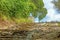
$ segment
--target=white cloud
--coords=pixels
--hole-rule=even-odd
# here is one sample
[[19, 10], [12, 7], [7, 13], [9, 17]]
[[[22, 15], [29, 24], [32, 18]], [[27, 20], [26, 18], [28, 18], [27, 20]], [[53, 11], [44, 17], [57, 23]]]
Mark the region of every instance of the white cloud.
[[60, 14], [57, 13], [53, 7], [55, 5], [50, 2], [53, 0], [43, 0], [46, 8], [48, 11], [48, 12], [45, 18], [42, 20], [40, 21], [49, 21], [47, 22], [54, 21], [60, 21]]

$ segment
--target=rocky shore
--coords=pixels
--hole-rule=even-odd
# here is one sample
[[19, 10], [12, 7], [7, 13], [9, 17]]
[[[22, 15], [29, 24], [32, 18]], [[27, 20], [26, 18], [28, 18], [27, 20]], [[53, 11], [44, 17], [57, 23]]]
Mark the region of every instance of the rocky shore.
[[15, 25], [11, 27], [10, 27], [7, 29], [0, 29], [0, 40], [60, 40], [60, 28], [57, 23], [37, 23], [29, 24], [31, 23], [27, 24], [24, 23], [24, 24]]

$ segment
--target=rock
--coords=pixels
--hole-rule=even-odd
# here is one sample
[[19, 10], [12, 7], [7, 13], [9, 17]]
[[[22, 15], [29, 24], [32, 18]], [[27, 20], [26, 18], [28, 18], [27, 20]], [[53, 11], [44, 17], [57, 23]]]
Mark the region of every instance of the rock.
[[[50, 23], [48, 24], [47, 22], [47, 26], [43, 26], [46, 25], [46, 23], [43, 24], [43, 25], [40, 23], [40, 24], [34, 24], [34, 25], [30, 25], [30, 24], [27, 25], [27, 24], [24, 24], [25, 26], [23, 26], [23, 24], [22, 25], [18, 25], [16, 26], [15, 25], [13, 27], [10, 27], [10, 29], [8, 28], [7, 30], [4, 31], [3, 29], [0, 33], [1, 35], [0, 35], [0, 38], [1, 36], [7, 37], [8, 36], [12, 38], [6, 39], [6, 40], [60, 40], [59, 38], [60, 38], [60, 27], [58, 27], [57, 25], [53, 25], [51, 24], [52, 26], [49, 25]], [[41, 25], [40, 24], [41, 24]], [[26, 29], [25, 29], [26, 28]], [[1, 40], [2, 40], [2, 39]], [[5, 40], [5, 39], [4, 40]]]

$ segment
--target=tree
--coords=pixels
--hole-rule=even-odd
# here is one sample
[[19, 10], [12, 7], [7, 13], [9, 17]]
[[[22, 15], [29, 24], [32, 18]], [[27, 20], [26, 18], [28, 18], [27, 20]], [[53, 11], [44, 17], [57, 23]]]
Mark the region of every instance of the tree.
[[54, 0], [53, 2], [55, 6], [55, 7], [59, 13], [60, 11], [60, 0], [56, 1]]
[[34, 18], [38, 17], [39, 19], [40, 20], [46, 16], [47, 11], [44, 7], [44, 5], [43, 0], [0, 0], [0, 15], [2, 16], [3, 15], [9, 18], [13, 19], [13, 18], [17, 19], [24, 18], [28, 18], [30, 16], [30, 12]]

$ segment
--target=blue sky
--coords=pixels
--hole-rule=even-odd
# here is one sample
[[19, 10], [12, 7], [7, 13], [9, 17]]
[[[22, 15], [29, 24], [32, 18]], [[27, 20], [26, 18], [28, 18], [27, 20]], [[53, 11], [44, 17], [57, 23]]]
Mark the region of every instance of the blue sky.
[[[55, 21], [60, 21], [60, 14], [58, 13], [57, 12], [54, 8], [54, 4], [50, 2], [54, 0], [43, 0], [43, 1], [45, 5], [43, 6], [47, 9], [47, 13], [46, 17], [41, 20], [41, 22], [45, 22], [48, 21], [46, 22]], [[36, 17], [35, 21], [38, 22], [38, 19]]]

